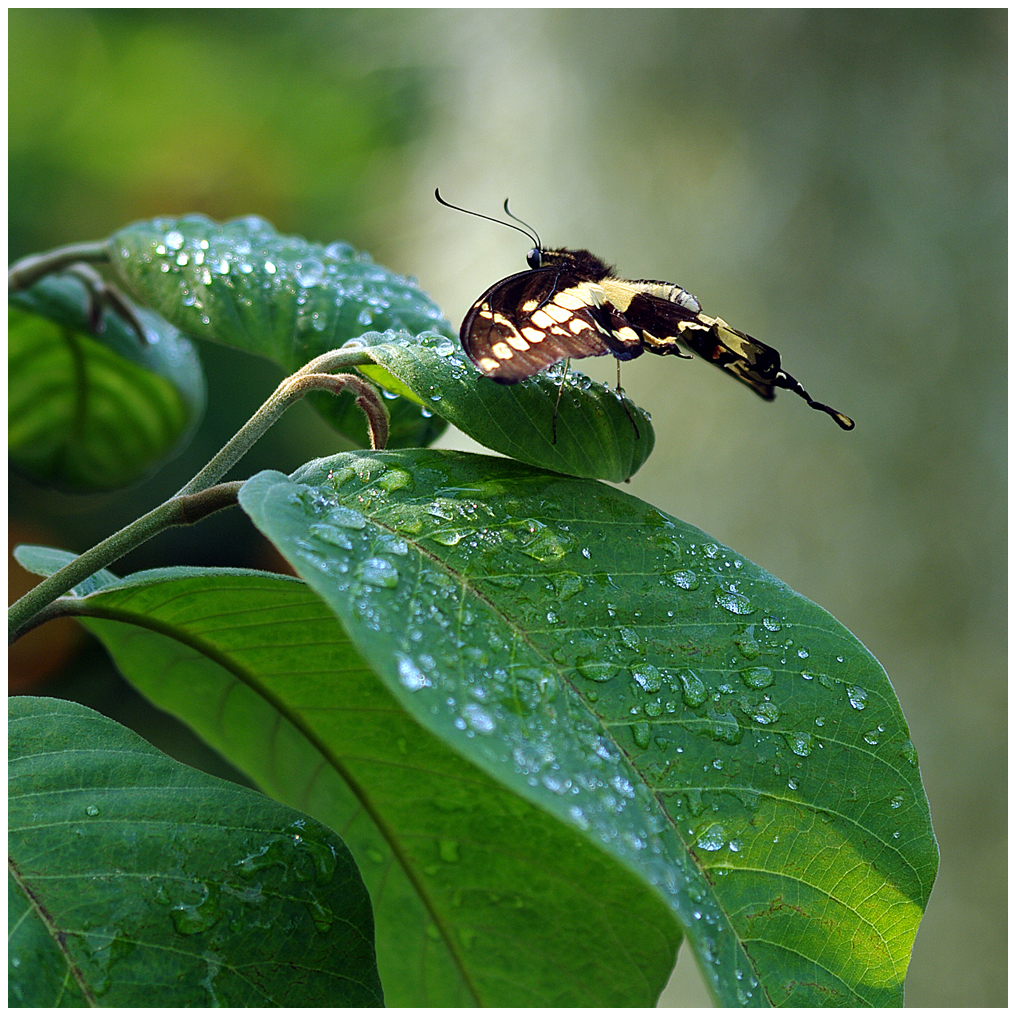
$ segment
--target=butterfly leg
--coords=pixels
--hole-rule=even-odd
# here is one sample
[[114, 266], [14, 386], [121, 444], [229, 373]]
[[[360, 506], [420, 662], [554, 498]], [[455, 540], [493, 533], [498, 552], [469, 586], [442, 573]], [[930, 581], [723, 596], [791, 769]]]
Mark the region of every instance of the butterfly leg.
[[638, 427], [628, 408], [623, 389], [621, 386], [621, 360], [617, 359], [616, 363], [617, 367], [617, 373], [616, 394], [632, 425], [635, 432], [636, 440], [640, 440], [640, 432]]

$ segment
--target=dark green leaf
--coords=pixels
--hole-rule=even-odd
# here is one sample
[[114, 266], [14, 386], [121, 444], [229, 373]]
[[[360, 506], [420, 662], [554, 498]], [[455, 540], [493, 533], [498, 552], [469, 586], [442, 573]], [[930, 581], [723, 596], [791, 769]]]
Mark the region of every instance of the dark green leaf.
[[[432, 328], [452, 334], [441, 312], [415, 282], [378, 265], [343, 242], [324, 247], [299, 237], [280, 236], [268, 222], [255, 216], [218, 223], [199, 215], [137, 223], [115, 233], [107, 243], [112, 264], [133, 293], [184, 332], [269, 358], [290, 372], [369, 329], [402, 329], [414, 334]], [[445, 428], [441, 419], [422, 414], [418, 406], [395, 399], [389, 407], [392, 417], [391, 446], [427, 444]], [[367, 443], [365, 426], [349, 395], [313, 401], [316, 406], [337, 429], [362, 445]]]
[[537, 472], [506, 459], [419, 451], [343, 455], [309, 464], [291, 478], [263, 472], [246, 483], [239, 498], [246, 511], [339, 617], [359, 652], [416, 720], [493, 778], [571, 825], [661, 892], [677, 914], [721, 1005], [899, 1005], [913, 940], [937, 869], [937, 851], [913, 745], [886, 673], [858, 641], [826, 612], [707, 535], [622, 492], [598, 483]]
[[656, 438], [647, 413], [611, 389], [571, 370], [562, 389], [560, 376], [541, 374], [514, 385], [501, 385], [483, 376], [465, 355], [458, 341], [433, 333], [416, 336], [371, 333], [359, 337], [380, 369], [363, 366], [362, 372], [390, 390], [413, 397], [484, 446], [529, 464], [576, 476], [621, 481], [636, 473], [652, 450]]
[[144, 311], [138, 312], [149, 339], [145, 344], [121, 318], [105, 312], [100, 333], [90, 334], [84, 285], [71, 276], [49, 276], [28, 290], [9, 294], [9, 451], [14, 465], [38, 482], [79, 490], [104, 490], [125, 486], [144, 476], [181, 448], [199, 421], [204, 408], [205, 390], [201, 369], [192, 345], [166, 322]]
[[207, 776], [172, 760], [123, 727], [76, 703], [50, 699], [9, 699], [10, 1004], [20, 1006], [379, 1006], [383, 998], [375, 964], [370, 903], [356, 866], [342, 842], [327, 828], [250, 790]]
[[413, 722], [356, 652], [331, 610], [300, 581], [251, 572], [177, 570], [136, 574], [81, 600], [86, 626], [105, 642], [120, 669], [148, 698], [184, 720], [267, 791], [341, 830], [358, 862], [374, 902], [379, 966], [388, 1004], [409, 1006], [654, 1005], [667, 980], [680, 938], [674, 918], [656, 895], [585, 838], [507, 790]]

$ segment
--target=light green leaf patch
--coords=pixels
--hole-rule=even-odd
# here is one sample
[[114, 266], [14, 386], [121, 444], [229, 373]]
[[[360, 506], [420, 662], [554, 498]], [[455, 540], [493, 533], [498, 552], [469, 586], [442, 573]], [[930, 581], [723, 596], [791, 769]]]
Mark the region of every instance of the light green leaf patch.
[[14, 466], [37, 482], [79, 491], [113, 489], [134, 483], [180, 450], [200, 420], [205, 404], [205, 381], [194, 348], [177, 330], [153, 314], [138, 310], [148, 341], [143, 341], [118, 316], [103, 314], [101, 331], [91, 332], [85, 291], [79, 279], [59, 274], [42, 280], [28, 290], [9, 294], [9, 453]]

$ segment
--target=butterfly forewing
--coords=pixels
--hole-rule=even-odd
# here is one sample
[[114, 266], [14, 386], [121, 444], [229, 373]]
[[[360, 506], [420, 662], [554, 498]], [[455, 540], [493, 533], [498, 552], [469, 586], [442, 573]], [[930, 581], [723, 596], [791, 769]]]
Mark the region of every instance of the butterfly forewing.
[[489, 377], [503, 383], [513, 383], [535, 374], [563, 359], [618, 353], [614, 347], [610, 306], [601, 306], [594, 284], [556, 265], [519, 273], [496, 284], [483, 294], [466, 315], [460, 331], [461, 342], [468, 356]]

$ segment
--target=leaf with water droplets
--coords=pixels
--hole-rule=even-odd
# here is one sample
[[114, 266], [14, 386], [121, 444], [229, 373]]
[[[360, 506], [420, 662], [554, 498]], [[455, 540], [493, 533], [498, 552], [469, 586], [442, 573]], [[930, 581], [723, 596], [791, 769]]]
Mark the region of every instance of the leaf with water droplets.
[[648, 414], [610, 387], [596, 383], [577, 371], [570, 370], [562, 388], [560, 375], [542, 373], [515, 385], [501, 385], [482, 375], [466, 356], [459, 342], [439, 334], [413, 336], [370, 333], [359, 339], [378, 367], [360, 369], [382, 386], [413, 397], [487, 448], [535, 466], [573, 475], [620, 482], [635, 474], [653, 450], [655, 436]]
[[[415, 282], [393, 272], [343, 242], [324, 246], [300, 238], [280, 235], [269, 222], [254, 216], [218, 223], [200, 214], [135, 223], [113, 234], [106, 243], [111, 264], [133, 294], [185, 333], [263, 356], [291, 371], [369, 330], [397, 329], [413, 334], [430, 330], [453, 332], [440, 310]], [[444, 419], [403, 398], [389, 402], [391, 418], [390, 447], [428, 444], [444, 430]], [[311, 395], [313, 404], [336, 428], [360, 444], [366, 444], [365, 420], [349, 394], [338, 397]]]
[[154, 1000], [169, 1007], [382, 1005], [383, 998], [374, 955], [374, 930], [369, 897], [349, 851], [333, 832], [307, 816], [248, 789], [208, 776], [170, 759], [124, 727], [74, 702], [25, 697], [9, 699], [10, 1005], [147, 1007]]
[[[359, 651], [417, 722], [507, 787], [571, 825], [661, 892], [690, 938], [708, 982], [722, 1004], [899, 1004], [905, 967], [938, 861], [926, 801], [917, 770], [901, 770], [899, 745], [909, 734], [885, 672], [857, 640], [818, 606], [694, 528], [606, 485], [529, 469], [514, 461], [453, 453], [409, 451], [343, 455], [309, 464], [290, 478], [267, 472], [249, 480], [240, 493], [241, 506], [339, 617]], [[354, 508], [368, 521], [347, 550], [309, 537], [313, 526], [338, 507]], [[374, 558], [381, 537], [405, 541], [396, 584], [381, 588], [357, 570]], [[378, 481], [391, 468], [413, 480], [388, 491]], [[800, 669], [802, 648], [827, 681], [808, 680]], [[561, 574], [583, 590], [565, 599], [558, 595]], [[672, 582], [681, 569], [699, 576], [693, 589]], [[888, 807], [903, 778], [908, 788], [904, 805]], [[473, 703], [483, 707], [479, 724], [470, 720]], [[852, 794], [862, 772], [865, 797]]]

